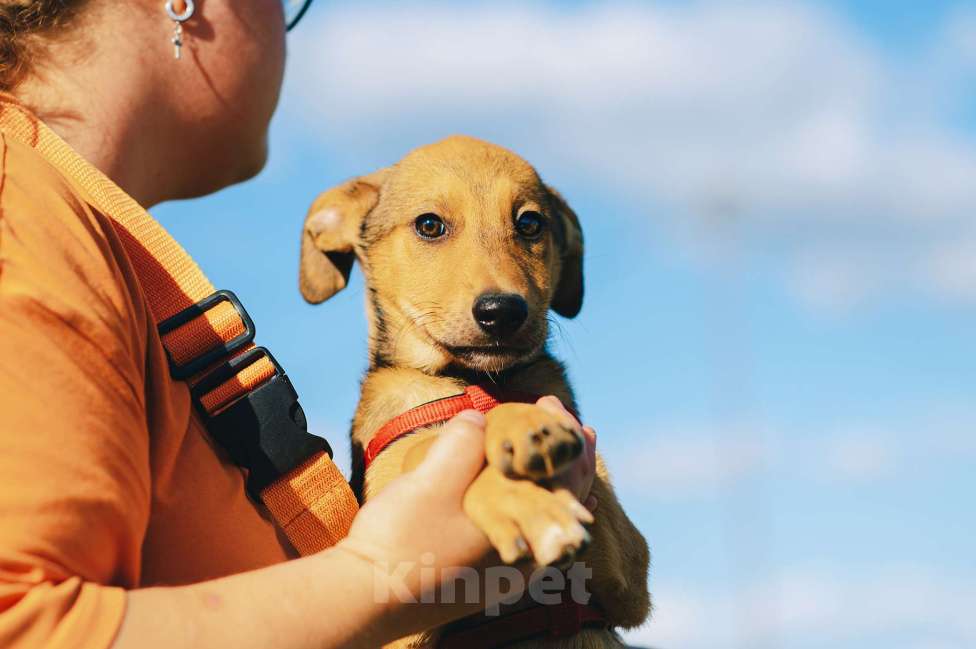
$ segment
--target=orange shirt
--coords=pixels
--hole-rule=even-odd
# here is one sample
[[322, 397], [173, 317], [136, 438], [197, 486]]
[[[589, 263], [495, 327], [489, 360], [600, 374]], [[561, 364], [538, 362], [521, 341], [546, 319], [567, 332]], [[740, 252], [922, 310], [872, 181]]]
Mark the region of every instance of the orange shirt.
[[0, 98], [0, 647], [108, 647], [124, 615], [125, 590], [142, 586], [196, 582], [281, 562], [292, 554], [265, 513], [247, 499], [241, 472], [210, 442], [192, 406], [186, 385], [170, 379], [167, 360], [142, 290], [109, 215], [100, 212], [91, 197], [92, 184], [110, 182], [92, 167], [81, 177], [68, 177], [38, 151], [23, 127], [33, 119], [15, 102]]

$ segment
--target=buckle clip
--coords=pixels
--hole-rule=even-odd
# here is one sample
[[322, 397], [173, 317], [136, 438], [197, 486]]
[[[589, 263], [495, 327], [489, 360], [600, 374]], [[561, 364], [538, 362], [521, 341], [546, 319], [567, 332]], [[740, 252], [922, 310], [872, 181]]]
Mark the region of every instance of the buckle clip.
[[[333, 452], [326, 439], [307, 432], [307, 421], [294, 387], [278, 363], [266, 348], [256, 347], [218, 367], [192, 388], [194, 402], [203, 415], [206, 428], [212, 437], [222, 446], [237, 465], [248, 469], [246, 488], [252, 498], [259, 502], [261, 492], [281, 476], [290, 472], [319, 452], [325, 451], [331, 457]], [[261, 358], [266, 356], [275, 367], [275, 373], [269, 380], [213, 415], [208, 415], [200, 404], [200, 398]]]
[[176, 380], [185, 380], [201, 371], [223, 357], [231, 355], [253, 341], [255, 334], [254, 323], [236, 295], [228, 290], [218, 290], [213, 294], [160, 323], [158, 329], [160, 337], [203, 315], [221, 303], [227, 301], [233, 306], [245, 327], [245, 331], [230, 341], [212, 347], [199, 356], [179, 366], [174, 360], [168, 349], [166, 351], [169, 361], [171, 377]]

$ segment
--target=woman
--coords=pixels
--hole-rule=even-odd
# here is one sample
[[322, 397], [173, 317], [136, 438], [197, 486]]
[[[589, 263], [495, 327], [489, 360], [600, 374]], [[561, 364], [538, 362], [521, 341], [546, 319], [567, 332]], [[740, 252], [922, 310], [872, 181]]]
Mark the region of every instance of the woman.
[[[297, 560], [268, 517], [246, 497], [241, 472], [213, 447], [192, 408], [186, 385], [172, 379], [146, 296], [113, 221], [116, 210], [153, 206], [161, 201], [205, 195], [254, 176], [266, 162], [267, 129], [282, 85], [287, 11], [304, 10], [306, 4], [264, 0], [208, 0], [163, 2], [159, 0], [0, 0], [0, 165], [0, 647], [20, 647], [301, 647], [373, 646], [472, 612], [478, 607], [438, 605], [415, 607], [375, 597], [374, 567], [434, 559], [434, 567], [487, 564], [493, 556], [485, 538], [463, 515], [460, 498], [483, 464], [483, 416], [471, 410], [453, 419], [422, 465], [361, 510], [347, 538], [331, 548]], [[593, 472], [591, 451], [572, 471], [567, 485], [585, 500]], [[405, 584], [415, 597], [421, 586], [412, 576]]]

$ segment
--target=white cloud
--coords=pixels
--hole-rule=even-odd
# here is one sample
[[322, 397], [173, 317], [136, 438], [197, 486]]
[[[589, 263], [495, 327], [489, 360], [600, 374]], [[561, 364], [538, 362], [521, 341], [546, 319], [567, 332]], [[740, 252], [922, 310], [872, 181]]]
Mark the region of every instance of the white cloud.
[[718, 422], [713, 427], [696, 423], [673, 423], [649, 422], [621, 437], [629, 441], [624, 445], [610, 442], [603, 452], [611, 469], [615, 483], [629, 498], [646, 502], [677, 502], [714, 499], [725, 495], [730, 487], [750, 478], [779, 476], [788, 480], [845, 486], [852, 483], [874, 483], [902, 479], [910, 473], [943, 470], [949, 460], [966, 464], [976, 458], [976, 440], [972, 435], [976, 414], [971, 408], [950, 408], [931, 404], [923, 411], [906, 415], [895, 421], [854, 421], [819, 430], [768, 426], [736, 426]]
[[690, 428], [679, 427], [628, 437], [645, 442], [630, 443], [626, 449], [610, 449], [608, 459], [617, 485], [626, 485], [626, 490], [647, 495], [659, 501], [679, 500], [711, 496], [738, 481], [763, 469], [769, 452], [755, 437], [726, 431], [720, 436], [708, 435]]
[[795, 295], [803, 304], [817, 311], [834, 314], [845, 313], [857, 305], [877, 297], [892, 279], [887, 256], [860, 249], [854, 246], [821, 246], [797, 253], [793, 271], [787, 282]]
[[[691, 218], [734, 214], [754, 246], [772, 237], [790, 265], [796, 263], [796, 280], [789, 284], [809, 305], [848, 308], [869, 297], [912, 284], [948, 300], [976, 300], [976, 271], [970, 258], [942, 261], [946, 243], [966, 241], [976, 248], [976, 144], [945, 125], [943, 104], [954, 100], [962, 60], [972, 48], [973, 15], [959, 11], [946, 26], [946, 43], [914, 72], [902, 69], [841, 20], [815, 6], [792, 3], [596, 4], [573, 8], [493, 2], [453, 6], [397, 3], [331, 7], [297, 33], [303, 57], [296, 60], [291, 81], [301, 97], [298, 110], [333, 150], [368, 150], [379, 160], [395, 159], [408, 146], [461, 129], [516, 147], [545, 173], [591, 180], [612, 191], [667, 207], [654, 215], [682, 232]], [[820, 277], [809, 266], [810, 252], [827, 249], [838, 261]], [[866, 252], [876, 262], [869, 291], [856, 270]], [[878, 246], [894, 239], [900, 246]]]
[[950, 55], [957, 57], [961, 65], [968, 67], [970, 71], [976, 73], [976, 11], [971, 7], [957, 9], [953, 19], [947, 24], [945, 38]]
[[926, 259], [921, 269], [928, 278], [935, 289], [947, 298], [968, 302], [976, 302], [976, 237], [975, 239], [953, 242], [947, 242], [939, 246], [933, 255]]
[[971, 614], [971, 603], [976, 600], [976, 588], [970, 583], [915, 566], [889, 566], [872, 570], [856, 569], [841, 573], [828, 566], [805, 566], [782, 571], [771, 578], [740, 588], [725, 590], [690, 586], [686, 583], [655, 583], [656, 617], [649, 625], [625, 636], [633, 645], [688, 649], [739, 646], [756, 647], [829, 646], [878, 646], [878, 641], [893, 649], [914, 649], [918, 647], [970, 648], [976, 641], [976, 624]]
[[894, 475], [898, 466], [897, 445], [882, 435], [855, 433], [829, 440], [826, 451], [827, 463], [832, 475], [840, 479], [860, 482], [865, 481], [874, 481]]

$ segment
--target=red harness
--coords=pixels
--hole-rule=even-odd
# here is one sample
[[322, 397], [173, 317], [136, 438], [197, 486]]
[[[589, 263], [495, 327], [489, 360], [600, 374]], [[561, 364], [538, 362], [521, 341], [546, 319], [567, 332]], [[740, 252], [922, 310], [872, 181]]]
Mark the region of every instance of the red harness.
[[424, 427], [445, 422], [464, 410], [473, 409], [486, 413], [502, 403], [514, 402], [521, 403], [535, 403], [541, 396], [512, 392], [503, 392], [494, 386], [470, 385], [461, 394], [436, 400], [414, 408], [392, 419], [379, 429], [369, 443], [365, 451], [364, 460], [366, 467], [391, 443]]
[[[493, 617], [477, 614], [454, 623], [442, 634], [437, 649], [491, 649], [536, 637], [561, 638], [573, 636], [585, 627], [608, 628], [608, 622], [604, 612], [593, 606], [579, 604], [566, 598], [562, 603], [554, 605], [534, 605]], [[389, 445], [421, 428], [445, 422], [464, 410], [473, 409], [486, 413], [502, 403], [535, 403], [541, 396], [514, 392], [503, 392], [494, 386], [470, 385], [460, 394], [433, 401], [414, 408], [392, 419], [379, 429], [365, 449], [364, 462], [366, 468]]]

